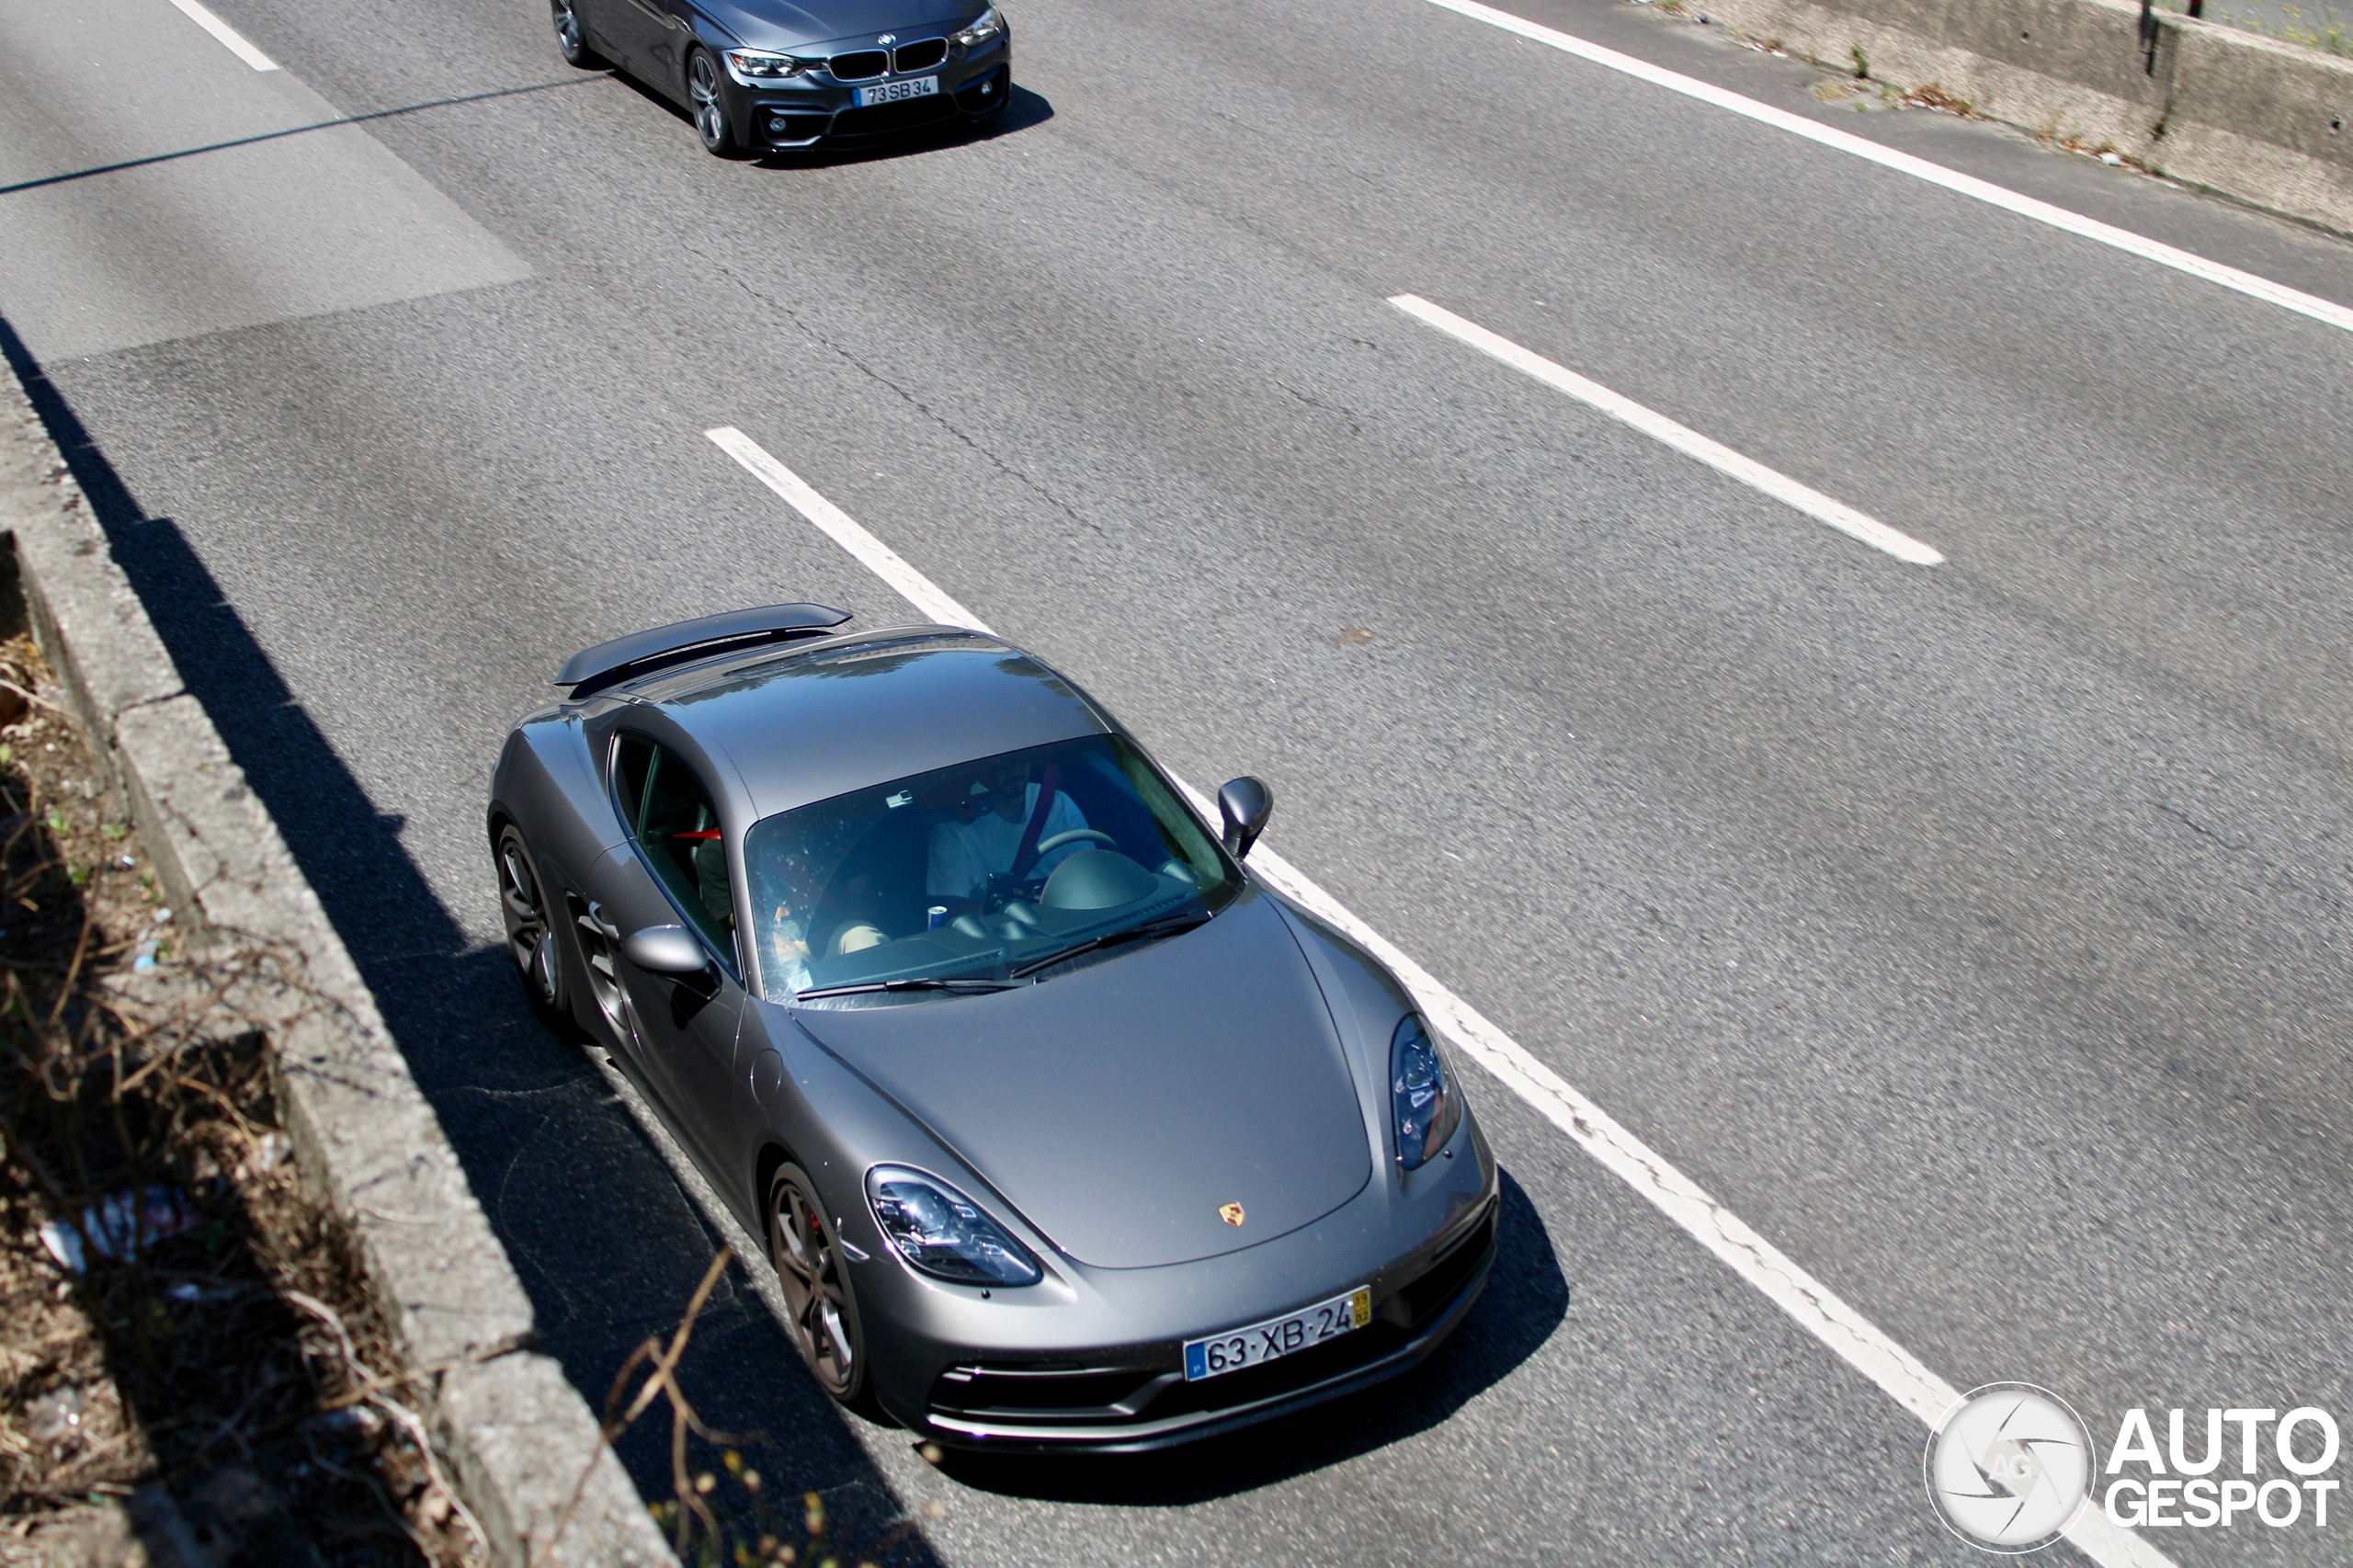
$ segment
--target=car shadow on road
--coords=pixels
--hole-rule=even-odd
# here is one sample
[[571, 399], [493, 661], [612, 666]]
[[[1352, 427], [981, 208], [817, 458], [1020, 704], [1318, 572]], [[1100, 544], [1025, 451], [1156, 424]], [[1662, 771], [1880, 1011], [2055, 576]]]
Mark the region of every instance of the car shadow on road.
[[[1049, 99], [1015, 83], [1009, 87], [1006, 108], [998, 114], [981, 121], [959, 121], [911, 133], [905, 138], [867, 147], [839, 151], [819, 148], [765, 152], [745, 161], [752, 167], [779, 170], [828, 168], [889, 161], [986, 141], [1024, 131], [1052, 119], [1055, 112]], [[621, 70], [610, 74], [646, 101], [676, 119], [688, 136], [694, 135], [693, 122], [686, 108], [651, 85]]]
[[1142, 1456], [1057, 1456], [1025, 1458], [950, 1451], [940, 1463], [950, 1479], [976, 1489], [1031, 1499], [1135, 1506], [1184, 1506], [1262, 1488], [1374, 1451], [1437, 1426], [1535, 1354], [1565, 1317], [1570, 1293], [1543, 1220], [1520, 1186], [1504, 1172], [1496, 1261], [1480, 1300], [1457, 1331], [1421, 1366], [1374, 1388], [1228, 1437]]
[[[191, 693], [199, 698], [281, 832], [360, 970], [532, 1301], [540, 1344], [597, 1412], [624, 1361], [648, 1335], [669, 1333], [720, 1244], [699, 1210], [578, 1047], [551, 1034], [529, 1012], [505, 949], [472, 947], [399, 842], [404, 818], [379, 812], [290, 689], [173, 518], [148, 516], [3, 316], [0, 348], [79, 483]], [[740, 1273], [731, 1270], [699, 1318], [678, 1381], [709, 1428], [766, 1437], [744, 1446], [773, 1496], [825, 1498], [835, 1546], [854, 1549], [883, 1540], [906, 1515], [902, 1502], [803, 1368], [778, 1324]], [[641, 1494], [652, 1500], [672, 1495], [669, 1420], [660, 1404], [615, 1445]], [[892, 1547], [893, 1568], [933, 1562], [920, 1537]], [[737, 1526], [752, 1526], [748, 1498], [735, 1497]]]

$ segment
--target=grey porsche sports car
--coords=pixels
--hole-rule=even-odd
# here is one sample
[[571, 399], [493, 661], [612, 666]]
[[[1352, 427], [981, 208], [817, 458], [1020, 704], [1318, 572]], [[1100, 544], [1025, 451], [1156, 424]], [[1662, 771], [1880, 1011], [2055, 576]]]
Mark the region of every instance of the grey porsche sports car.
[[1463, 1317], [1485, 1282], [1495, 1245], [1498, 1173], [1441, 1049], [1399, 983], [1361, 948], [1275, 893], [1246, 868], [1272, 798], [1255, 778], [1225, 785], [1214, 830], [1118, 722], [1066, 676], [992, 636], [941, 626], [849, 631], [846, 611], [785, 604], [638, 632], [576, 654], [556, 677], [569, 698], [518, 722], [496, 765], [487, 824], [510, 948], [534, 1007], [619, 1059], [738, 1217], [767, 1244], [799, 1350], [827, 1392], [949, 1445], [1142, 1450], [1242, 1425], [1371, 1384], [1419, 1362]]
[[688, 108], [705, 150], [722, 158], [767, 150], [854, 147], [994, 116], [1005, 108], [1011, 86], [1011, 29], [997, 7], [978, 0], [550, 0], [557, 43], [566, 61], [584, 69], [616, 63]]

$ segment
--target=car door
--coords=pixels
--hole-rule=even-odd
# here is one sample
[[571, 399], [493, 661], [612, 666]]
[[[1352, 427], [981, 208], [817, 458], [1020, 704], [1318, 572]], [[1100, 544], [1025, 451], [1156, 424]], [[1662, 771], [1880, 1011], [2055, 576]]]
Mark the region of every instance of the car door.
[[[598, 903], [593, 913], [612, 944], [614, 967], [627, 999], [641, 1072], [686, 1142], [709, 1164], [719, 1150], [713, 1111], [730, 1097], [736, 1038], [745, 1007], [735, 939], [728, 848], [709, 787], [682, 756], [650, 738], [623, 730], [616, 738], [612, 772], [617, 801], [631, 837], [607, 853], [591, 880]], [[682, 925], [699, 940], [711, 964], [701, 974], [680, 976], [643, 970], [627, 958], [626, 937], [662, 925]]]

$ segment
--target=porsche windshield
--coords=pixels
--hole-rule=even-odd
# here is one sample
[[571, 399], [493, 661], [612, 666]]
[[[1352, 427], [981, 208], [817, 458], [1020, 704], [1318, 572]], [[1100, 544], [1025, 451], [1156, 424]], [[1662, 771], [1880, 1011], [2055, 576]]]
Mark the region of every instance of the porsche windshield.
[[771, 1001], [979, 988], [1051, 971], [1063, 956], [1115, 950], [1212, 915], [1239, 892], [1241, 872], [1146, 757], [1121, 737], [1098, 735], [1002, 755], [876, 786], [766, 818], [750, 828], [744, 847], [764, 994]]

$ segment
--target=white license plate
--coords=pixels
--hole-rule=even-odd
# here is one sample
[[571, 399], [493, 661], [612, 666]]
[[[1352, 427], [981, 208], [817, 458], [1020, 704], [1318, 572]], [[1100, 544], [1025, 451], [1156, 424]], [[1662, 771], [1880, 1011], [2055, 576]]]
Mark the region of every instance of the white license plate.
[[1370, 1316], [1369, 1288], [1362, 1288], [1297, 1312], [1184, 1344], [1185, 1373], [1188, 1381], [1199, 1381], [1248, 1368], [1312, 1347], [1367, 1325]]
[[868, 107], [938, 94], [938, 79], [936, 75], [883, 84], [878, 85], [855, 89], [854, 107]]

